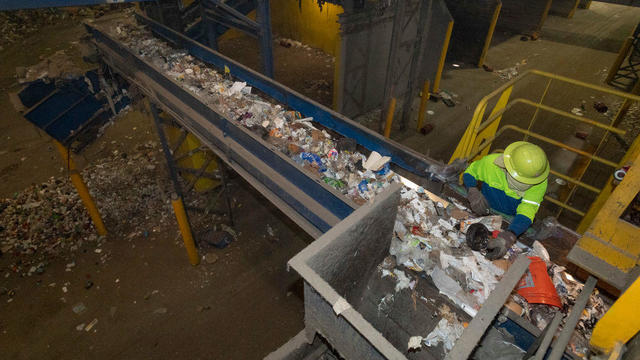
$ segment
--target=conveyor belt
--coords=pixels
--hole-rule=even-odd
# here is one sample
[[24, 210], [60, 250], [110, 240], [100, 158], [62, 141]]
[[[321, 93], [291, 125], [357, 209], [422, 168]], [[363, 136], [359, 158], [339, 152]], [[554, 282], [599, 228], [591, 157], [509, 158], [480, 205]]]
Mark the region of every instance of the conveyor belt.
[[[355, 203], [319, 179], [309, 174], [292, 160], [233, 119], [227, 119], [172, 79], [167, 77], [157, 68], [121, 44], [101, 28], [102, 21], [86, 25], [105, 61], [114, 70], [136, 85], [156, 104], [175, 118], [274, 204], [312, 236], [317, 237], [328, 230], [351, 213], [357, 207]], [[361, 146], [391, 157], [394, 164], [408, 172], [423, 178], [425, 188], [439, 190], [439, 185], [431, 180], [434, 175], [429, 171], [435, 166], [441, 165], [404, 146], [389, 140], [341, 115], [242, 65], [185, 36], [137, 13], [137, 20], [146, 25], [158, 36], [176, 46], [185, 49], [196, 58], [219, 69], [229, 68], [232, 76], [259, 90], [285, 106], [311, 117], [320, 124], [344, 136], [355, 139]]]

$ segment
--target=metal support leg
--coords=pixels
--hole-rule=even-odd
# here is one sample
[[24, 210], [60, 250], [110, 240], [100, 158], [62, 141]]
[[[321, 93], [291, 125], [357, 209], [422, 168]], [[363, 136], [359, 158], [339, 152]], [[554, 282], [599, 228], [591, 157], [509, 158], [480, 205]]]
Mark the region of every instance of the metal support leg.
[[468, 359], [479, 341], [482, 337], [503, 305], [515, 286], [519, 281], [524, 273], [528, 268], [530, 261], [526, 256], [520, 255], [516, 261], [512, 264], [506, 274], [491, 293], [486, 301], [455, 344], [451, 351], [446, 355], [445, 360], [461, 360]]
[[229, 221], [229, 225], [233, 227], [234, 225], [231, 203], [229, 194], [228, 183], [228, 179], [227, 168], [225, 164], [221, 161], [219, 165], [221, 176], [223, 187], [224, 196], [227, 208], [228, 215]]
[[560, 360], [570, 340], [576, 326], [581, 317], [582, 313], [588, 302], [597, 282], [597, 278], [590, 276], [585, 284], [584, 288], [578, 297], [570, 313], [566, 319], [564, 326], [557, 339], [553, 344], [553, 348], [548, 358], [550, 360]]
[[381, 113], [380, 130], [384, 131], [386, 120], [385, 116], [389, 110], [384, 108], [384, 107], [391, 103], [391, 99], [393, 95], [394, 90], [392, 85], [394, 81], [393, 76], [394, 76], [398, 53], [399, 44], [400, 40], [399, 40], [402, 30], [402, 20], [404, 16], [406, 5], [406, 1], [396, 1], [394, 7], [394, 12], [393, 23], [388, 60], [383, 100], [383, 111]]
[[[538, 360], [542, 360], [546, 354], [548, 348], [551, 343], [559, 325], [563, 317], [562, 313], [558, 311], [555, 315], [551, 322], [547, 326], [543, 332], [536, 341], [537, 346], [533, 346], [529, 350], [525, 356], [525, 359]], [[531, 356], [534, 352], [535, 352], [535, 355]]]
[[190, 263], [193, 265], [199, 265], [199, 257], [198, 252], [196, 248], [191, 228], [184, 205], [183, 198], [174, 193], [172, 196], [172, 204], [174, 211], [183, 240], [189, 259]]
[[270, 6], [269, 0], [258, 0], [257, 11], [257, 18], [260, 25], [259, 33], [260, 47], [260, 51], [263, 63], [263, 71], [266, 76], [272, 78], [274, 77], [274, 70], [273, 57], [271, 25]]
[[205, 7], [205, 1], [201, 1], [200, 5], [201, 17], [202, 26], [207, 44], [212, 50], [218, 51], [218, 46], [215, 26], [211, 20], [210, 20], [206, 14]]
[[408, 85], [408, 90], [403, 107], [401, 121], [401, 130], [405, 129], [411, 116], [411, 110], [413, 105], [413, 101], [416, 95], [416, 83], [415, 81], [418, 77], [419, 68], [422, 63], [422, 55], [424, 51], [423, 46], [423, 39], [428, 38], [428, 29], [430, 28], [432, 19], [432, 1], [429, 1], [427, 5], [425, 2], [420, 2], [420, 13], [418, 21], [418, 28], [411, 60], [410, 65], [410, 69]]
[[181, 198], [183, 198], [183, 194], [180, 183], [178, 177], [177, 171], [173, 160], [173, 156], [167, 142], [166, 137], [163, 130], [157, 107], [153, 103], [149, 102], [151, 111], [161, 144], [167, 163], [169, 170], [169, 174], [173, 184], [176, 194]]
[[163, 130], [157, 107], [149, 101], [149, 105], [154, 121], [169, 170], [170, 177], [172, 181], [174, 189], [174, 193], [172, 196], [172, 204], [187, 253], [191, 264], [196, 266], [199, 262], [199, 258], [190, 223], [188, 214], [185, 208], [184, 197], [173, 157]]

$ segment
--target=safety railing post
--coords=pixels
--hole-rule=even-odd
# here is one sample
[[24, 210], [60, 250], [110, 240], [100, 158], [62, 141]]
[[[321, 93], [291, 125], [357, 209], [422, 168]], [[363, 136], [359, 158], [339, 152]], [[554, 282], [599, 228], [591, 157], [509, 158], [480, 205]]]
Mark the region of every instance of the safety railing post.
[[[632, 94], [583, 82], [558, 75], [536, 70], [529, 70], [516, 79], [511, 80], [480, 100], [474, 112], [473, 117], [449, 162], [462, 158], [470, 160], [488, 153], [495, 140], [507, 131], [514, 131], [523, 135], [525, 141], [531, 138], [574, 153], [587, 158], [586, 166], [576, 175], [570, 175], [562, 174], [552, 170], [551, 174], [566, 181], [572, 185], [568, 196], [558, 199], [546, 195], [545, 199], [559, 207], [557, 216], [561, 214], [562, 210], [568, 210], [584, 218], [577, 230], [582, 230], [589, 224], [584, 222], [588, 218], [592, 218], [597, 211], [593, 208], [602, 204], [611, 189], [607, 190], [608, 184], [601, 188], [585, 183], [582, 179], [592, 162], [597, 162], [615, 169], [619, 168], [623, 164], [610, 160], [598, 155], [600, 150], [607, 141], [609, 134], [619, 136], [624, 135], [628, 132], [617, 127], [631, 104], [640, 101], [640, 81], [634, 88]], [[612, 121], [608, 124], [561, 110], [544, 104], [553, 80], [615, 96], [624, 99], [622, 106]], [[563, 119], [571, 119], [604, 130], [604, 135], [595, 151], [586, 151], [567, 145], [563, 142], [537, 133], [532, 130], [541, 111], [549, 112], [559, 116]], [[547, 79], [545, 88], [537, 102], [522, 98], [510, 99], [511, 92], [517, 83], [534, 76]], [[534, 107], [535, 111], [530, 120], [526, 129], [513, 125], [500, 125], [501, 119], [506, 112], [516, 105]], [[594, 202], [588, 212], [573, 207], [569, 204], [574, 194], [580, 187], [598, 195], [598, 199]], [[490, 115], [485, 120], [484, 115], [490, 100], [499, 97]], [[627, 155], [640, 147], [637, 138]]]

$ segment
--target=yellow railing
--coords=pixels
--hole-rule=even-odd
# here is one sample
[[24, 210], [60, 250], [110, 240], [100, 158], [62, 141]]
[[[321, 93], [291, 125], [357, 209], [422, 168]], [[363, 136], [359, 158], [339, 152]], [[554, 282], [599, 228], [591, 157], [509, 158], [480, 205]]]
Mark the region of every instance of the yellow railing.
[[[619, 161], [608, 159], [600, 155], [600, 151], [606, 143], [610, 134], [625, 135], [627, 131], [617, 128], [632, 103], [640, 101], [640, 96], [591, 84], [554, 74], [537, 70], [529, 70], [518, 77], [509, 81], [480, 100], [469, 125], [451, 158], [450, 163], [457, 159], [462, 158], [472, 161], [488, 154], [496, 139], [508, 132], [521, 134], [523, 140], [535, 139], [536, 142], [543, 143], [572, 152], [587, 159], [586, 164], [577, 176], [571, 176], [551, 169], [551, 174], [573, 185], [568, 195], [560, 200], [547, 195], [545, 199], [559, 207], [556, 218], [565, 210], [578, 214], [582, 219], [576, 230], [583, 232], [588, 226], [603, 203], [611, 192], [612, 181], [608, 181], [601, 189], [583, 182], [586, 170], [592, 162], [600, 163], [612, 168], [611, 173], [624, 165], [628, 157], [624, 157]], [[554, 81], [568, 84], [603, 94], [612, 95], [623, 101], [620, 108], [608, 124], [569, 112], [544, 104], [551, 85]], [[542, 111], [558, 115], [559, 121], [573, 121], [603, 130], [604, 134], [595, 150], [591, 152], [573, 147], [553, 138], [535, 132], [531, 130]], [[500, 126], [504, 114], [516, 107], [528, 107], [534, 110], [526, 128], [511, 124]], [[536, 102], [525, 98], [510, 99], [515, 86], [522, 84], [532, 89], [530, 81], [541, 80], [545, 81], [544, 89]], [[578, 188], [582, 188], [599, 195], [587, 212], [573, 207], [569, 203]], [[485, 118], [485, 114], [492, 101], [496, 101], [490, 114]]]

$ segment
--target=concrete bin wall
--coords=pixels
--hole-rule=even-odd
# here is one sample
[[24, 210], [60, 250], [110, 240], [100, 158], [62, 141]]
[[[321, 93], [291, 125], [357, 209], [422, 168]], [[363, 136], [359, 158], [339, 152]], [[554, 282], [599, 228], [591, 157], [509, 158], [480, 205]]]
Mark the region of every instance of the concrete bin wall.
[[388, 253], [399, 202], [401, 185], [395, 184], [378, 196], [373, 204], [369, 203], [364, 205], [290, 260], [289, 265], [304, 278], [305, 322], [307, 337], [310, 343], [316, 333], [320, 333], [343, 357], [350, 359], [402, 359], [406, 357], [381, 335], [353, 306], [365, 290], [367, 282], [362, 280], [381, 262]]

